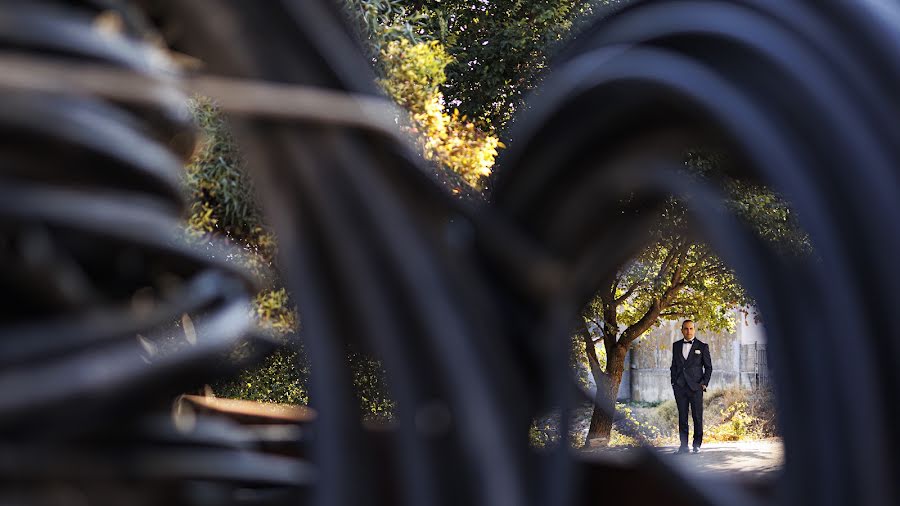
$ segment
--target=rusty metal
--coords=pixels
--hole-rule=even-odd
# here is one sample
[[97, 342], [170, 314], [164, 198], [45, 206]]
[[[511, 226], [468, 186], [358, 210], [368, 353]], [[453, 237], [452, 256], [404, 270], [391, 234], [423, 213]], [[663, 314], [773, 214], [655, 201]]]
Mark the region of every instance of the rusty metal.
[[[0, 499], [29, 504], [53, 501], [54, 492], [101, 503], [258, 504], [585, 504], [599, 499], [694, 504], [895, 504], [898, 499], [898, 408], [900, 341], [888, 320], [900, 303], [900, 244], [899, 105], [893, 93], [900, 76], [898, 7], [881, 3], [661, 0], [629, 3], [588, 30], [560, 55], [530, 107], [516, 121], [488, 205], [472, 206], [443, 193], [404, 145], [365, 122], [328, 122], [319, 113], [271, 114], [250, 107], [231, 116], [280, 244], [282, 275], [298, 302], [312, 371], [311, 396], [318, 415], [299, 432], [276, 434], [241, 426], [185, 402], [169, 417], [169, 400], [221, 374], [217, 354], [243, 340], [267, 349], [238, 314], [251, 288], [240, 272], [172, 241], [179, 211], [178, 168], [193, 144], [185, 113], [123, 94], [90, 95], [91, 84], [78, 95], [0, 87], [0, 127], [8, 134], [0, 152], [5, 290], [0, 357], [0, 401]], [[627, 465], [582, 459], [562, 446], [544, 454], [528, 447], [528, 424], [545, 408], [561, 406], [564, 420], [579, 399], [570, 379], [567, 332], [598, 282], [642, 244], [650, 210], [672, 194], [686, 198], [701, 235], [734, 267], [766, 316], [770, 359], [788, 458], [776, 486], [693, 479], [648, 448]], [[149, 43], [157, 30], [171, 47], [203, 60], [208, 79], [345, 93], [378, 103], [380, 95], [338, 7], [324, 0], [248, 2], [238, 0], [47, 2], [0, 2], [0, 43], [6, 52], [126, 69], [175, 98], [180, 77]], [[685, 178], [677, 169], [683, 148], [712, 144], [729, 149], [737, 161], [730, 176], [768, 184], [789, 199], [815, 245], [816, 258], [798, 264], [772, 250], [726, 209], [719, 187]], [[395, 426], [379, 431], [361, 425], [344, 352], [346, 344], [361, 346], [383, 359], [397, 407]], [[201, 338], [166, 361], [145, 356], [183, 313], [197, 314]], [[95, 16], [107, 8], [119, 13], [125, 32], [106, 32]], [[623, 198], [634, 206], [622, 214]]]

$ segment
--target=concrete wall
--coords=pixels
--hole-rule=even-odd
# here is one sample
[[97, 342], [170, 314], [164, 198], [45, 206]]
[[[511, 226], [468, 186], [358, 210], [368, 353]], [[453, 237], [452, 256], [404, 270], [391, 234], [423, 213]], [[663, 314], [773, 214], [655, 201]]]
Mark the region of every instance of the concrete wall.
[[[671, 363], [673, 342], [682, 338], [680, 331], [680, 321], [663, 321], [660, 326], [648, 332], [634, 344], [626, 357], [626, 371], [617, 397], [622, 400], [657, 402], [672, 398], [669, 368]], [[709, 345], [713, 368], [709, 389], [719, 389], [738, 385], [745, 388], [754, 388], [758, 382], [758, 353], [765, 350], [765, 335], [762, 326], [755, 322], [752, 315], [746, 316], [738, 310], [734, 311], [739, 323], [734, 333], [712, 333], [705, 329], [701, 322], [697, 322], [697, 338]]]

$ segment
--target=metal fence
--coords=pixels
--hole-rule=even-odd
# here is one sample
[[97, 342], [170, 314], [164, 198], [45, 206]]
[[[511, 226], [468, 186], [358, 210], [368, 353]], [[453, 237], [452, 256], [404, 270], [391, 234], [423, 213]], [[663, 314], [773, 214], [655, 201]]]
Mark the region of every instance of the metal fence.
[[770, 379], [767, 359], [766, 348], [756, 350], [756, 363], [755, 367], [756, 371], [756, 384], [757, 388], [770, 388]]

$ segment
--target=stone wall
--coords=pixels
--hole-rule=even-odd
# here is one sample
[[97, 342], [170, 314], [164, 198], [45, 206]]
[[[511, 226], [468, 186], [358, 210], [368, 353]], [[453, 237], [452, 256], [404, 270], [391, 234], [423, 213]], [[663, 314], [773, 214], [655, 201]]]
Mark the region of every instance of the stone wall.
[[[761, 325], [754, 322], [752, 317], [735, 310], [735, 315], [739, 323], [733, 333], [714, 333], [704, 329], [702, 322], [697, 322], [697, 338], [709, 345], [713, 368], [709, 389], [718, 389], [736, 386], [754, 389], [760, 382], [758, 355], [765, 352], [765, 336]], [[658, 402], [672, 398], [669, 368], [671, 364], [673, 342], [682, 338], [680, 331], [681, 321], [664, 321], [660, 326], [648, 332], [634, 344], [626, 359], [626, 370], [618, 395], [618, 399], [648, 402]]]

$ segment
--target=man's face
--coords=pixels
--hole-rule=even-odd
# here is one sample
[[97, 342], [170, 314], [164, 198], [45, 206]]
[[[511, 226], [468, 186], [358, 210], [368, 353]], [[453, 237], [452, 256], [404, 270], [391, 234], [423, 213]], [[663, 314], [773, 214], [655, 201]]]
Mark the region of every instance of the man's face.
[[691, 340], [694, 338], [695, 330], [693, 322], [684, 322], [681, 328], [681, 332], [686, 340]]

